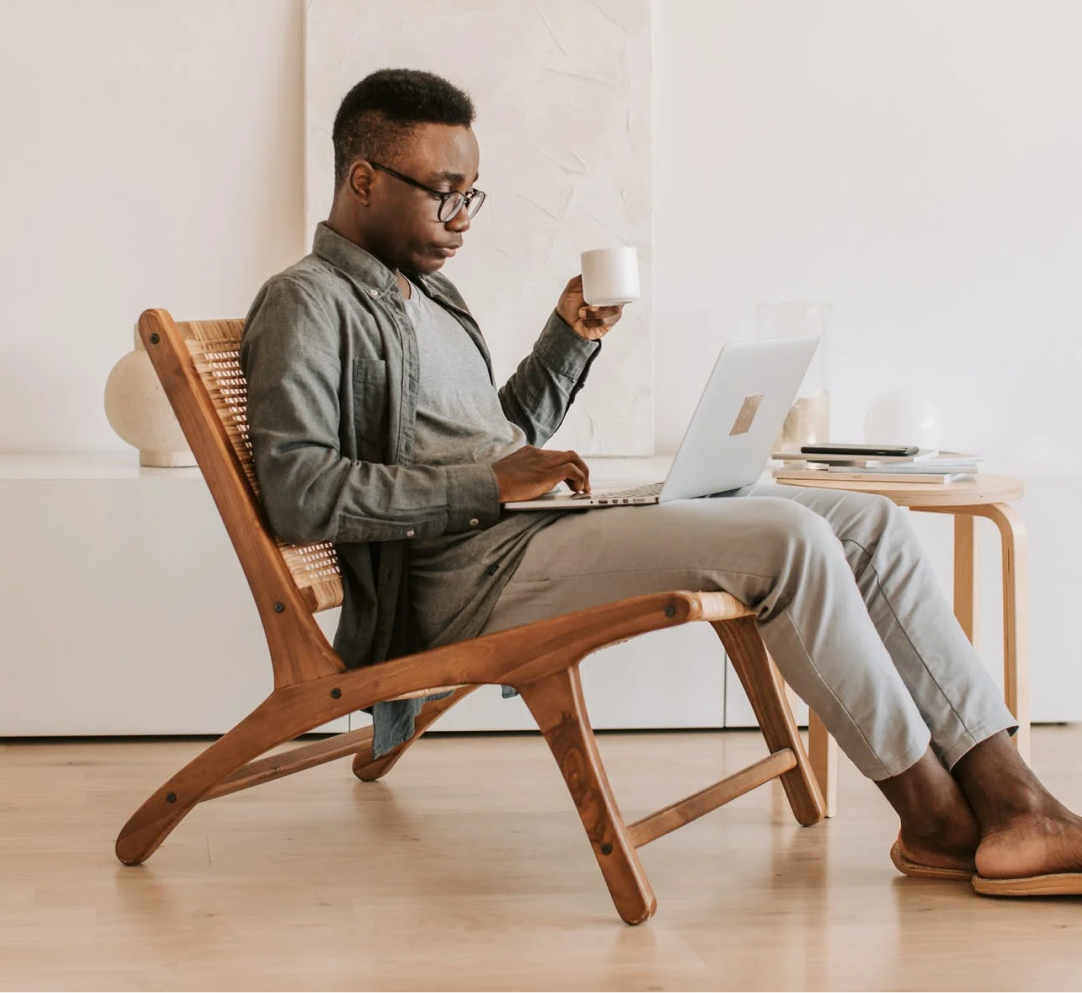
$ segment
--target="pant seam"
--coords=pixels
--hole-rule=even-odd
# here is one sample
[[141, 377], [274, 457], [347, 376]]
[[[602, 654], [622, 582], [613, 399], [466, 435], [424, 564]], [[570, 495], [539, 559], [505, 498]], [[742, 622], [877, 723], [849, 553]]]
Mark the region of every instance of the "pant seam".
[[621, 576], [631, 574], [677, 572], [682, 573], [698, 569], [710, 572], [720, 572], [754, 579], [776, 581], [776, 577], [768, 574], [761, 574], [731, 569], [717, 569], [702, 565], [692, 565], [666, 568], [649, 567], [626, 569], [600, 570], [571, 573], [563, 573], [558, 577], [545, 577], [530, 579], [512, 576], [507, 585], [524, 585], [532, 583], [553, 583], [571, 579], [607, 576]]
[[808, 661], [810, 667], [816, 678], [848, 720], [867, 749], [868, 753], [875, 759], [882, 771], [886, 772], [887, 768], [855, 719], [823, 677], [806, 645], [799, 629], [786, 608], [783, 618], [787, 621]]
[[[895, 609], [884, 589], [879, 573], [873, 562], [874, 554], [859, 542], [851, 538], [842, 538], [843, 542], [855, 545], [869, 558], [866, 568], [870, 569], [874, 577], [876, 589], [883, 601], [887, 606], [898, 628], [902, 633], [914, 654], [944, 701], [948, 703], [951, 711], [960, 726], [968, 731], [967, 724], [949, 697], [913, 642], [906, 627], [902, 625]], [[874, 547], [878, 548], [878, 541]]]

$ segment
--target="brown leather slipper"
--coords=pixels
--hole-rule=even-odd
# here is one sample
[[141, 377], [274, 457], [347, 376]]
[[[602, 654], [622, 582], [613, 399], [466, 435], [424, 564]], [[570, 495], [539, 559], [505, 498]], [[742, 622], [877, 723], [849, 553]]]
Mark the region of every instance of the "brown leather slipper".
[[895, 841], [890, 851], [891, 860], [900, 873], [916, 878], [959, 881], [969, 881], [974, 878], [975, 870], [944, 868], [937, 867], [914, 862], [906, 857], [901, 851], [899, 842]]
[[1082, 896], [1082, 873], [1054, 873], [1027, 877], [992, 879], [976, 875], [972, 876], [972, 884], [977, 893], [988, 896], [1017, 897], [1070, 896]]

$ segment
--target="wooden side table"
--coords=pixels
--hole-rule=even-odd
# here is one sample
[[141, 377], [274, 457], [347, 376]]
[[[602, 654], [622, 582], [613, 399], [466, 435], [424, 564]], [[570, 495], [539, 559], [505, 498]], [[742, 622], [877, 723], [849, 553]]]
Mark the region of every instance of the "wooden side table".
[[[915, 511], [952, 514], [954, 518], [954, 570], [953, 595], [955, 615], [972, 643], [977, 647], [978, 613], [978, 545], [975, 532], [975, 519], [982, 516], [993, 521], [1000, 532], [1002, 555], [1004, 697], [1007, 706], [1020, 725], [1014, 741], [1025, 762], [1030, 760], [1030, 712], [1028, 678], [1025, 528], [1019, 512], [1009, 504], [1023, 495], [1024, 483], [1012, 476], [979, 474], [971, 480], [944, 484], [912, 483], [890, 479], [872, 482], [837, 482], [825, 480], [778, 480], [779, 484], [866, 492], [884, 495], [897, 504]], [[827, 802], [828, 816], [833, 815], [836, 805], [837, 746], [815, 714], [809, 716], [809, 754]]]

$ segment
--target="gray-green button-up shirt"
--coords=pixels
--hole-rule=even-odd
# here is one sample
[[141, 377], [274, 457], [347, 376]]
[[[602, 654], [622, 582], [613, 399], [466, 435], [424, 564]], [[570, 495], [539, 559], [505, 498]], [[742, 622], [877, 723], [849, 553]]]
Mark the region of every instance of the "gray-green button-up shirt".
[[[334, 647], [348, 667], [370, 664], [432, 646], [419, 641], [409, 594], [409, 547], [411, 540], [490, 530], [494, 538], [502, 530], [498, 486], [490, 464], [420, 466], [413, 461], [419, 370], [417, 342], [393, 273], [373, 256], [320, 223], [311, 254], [266, 282], [249, 310], [241, 345], [241, 363], [248, 381], [248, 416], [255, 466], [269, 523], [279, 537], [294, 544], [331, 540], [338, 548], [345, 597]], [[498, 392], [506, 418], [523, 429], [529, 444], [542, 446], [560, 426], [601, 345], [580, 338], [553, 312], [530, 353]], [[473, 577], [472, 608], [439, 643], [474, 636], [481, 628], [514, 564]], [[412, 737], [420, 700], [381, 703], [374, 708], [375, 754], [382, 754]], [[444, 275], [410, 275], [422, 291], [455, 317], [482, 353], [492, 379], [490, 358], [479, 328], [453, 285]], [[520, 554], [530, 533], [530, 515], [524, 515], [520, 542], [500, 537], [500, 555]]]

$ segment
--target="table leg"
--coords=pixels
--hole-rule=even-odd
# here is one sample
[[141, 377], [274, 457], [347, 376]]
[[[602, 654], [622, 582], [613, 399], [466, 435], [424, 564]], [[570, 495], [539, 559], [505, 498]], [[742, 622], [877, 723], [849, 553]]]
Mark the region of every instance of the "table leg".
[[973, 508], [972, 512], [988, 517], [996, 524], [1000, 532], [1002, 544], [1003, 621], [1004, 633], [1004, 691], [1007, 707], [1016, 718], [1019, 726], [1015, 739], [1019, 752], [1026, 762], [1030, 762], [1030, 715], [1028, 657], [1027, 647], [1028, 641], [1027, 564], [1024, 523], [1019, 513], [1008, 504], [991, 504]]
[[837, 806], [837, 784], [838, 750], [836, 742], [814, 712], [809, 712], [808, 737], [808, 752], [811, 765], [824, 797], [827, 817], [834, 817]]
[[979, 574], [979, 544], [977, 538], [974, 517], [967, 513], [954, 514], [954, 562], [953, 599], [955, 616], [973, 646], [978, 648], [979, 606], [978, 580]]

